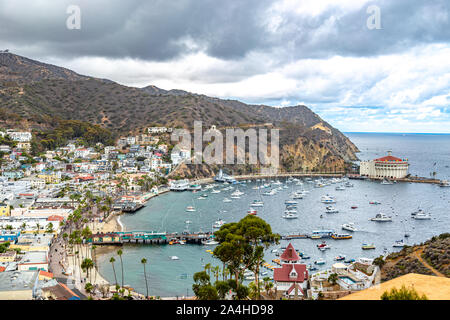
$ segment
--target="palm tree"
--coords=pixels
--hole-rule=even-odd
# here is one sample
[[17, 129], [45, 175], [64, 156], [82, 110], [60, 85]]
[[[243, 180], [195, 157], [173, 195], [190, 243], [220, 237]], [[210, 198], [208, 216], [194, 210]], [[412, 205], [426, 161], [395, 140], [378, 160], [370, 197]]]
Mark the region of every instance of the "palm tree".
[[89, 277], [89, 281], [91, 282], [91, 275], [88, 271], [94, 267], [94, 264], [92, 260], [88, 258], [85, 258], [82, 263], [81, 266], [81, 268], [87, 272], [87, 277]]
[[115, 283], [117, 287], [118, 285], [115, 269], [114, 264], [115, 260], [116, 261], [114, 257], [111, 257], [109, 262], [112, 264], [114, 275], [115, 279]]
[[[119, 255], [121, 263], [122, 280], [122, 289], [124, 288], [124, 276], [123, 263], [122, 256], [123, 252], [120, 248], [117, 252], [118, 256]], [[122, 295], [122, 297], [124, 293], [122, 290]]]
[[92, 251], [91, 255], [94, 262], [94, 268], [96, 272], [95, 271], [94, 283], [96, 283], [97, 274], [97, 270], [96, 253], [96, 247], [97, 249], [96, 245], [92, 245], [91, 249]]
[[92, 284], [90, 283], [86, 283], [85, 288], [86, 292], [89, 293], [90, 297], [88, 298], [92, 299], [92, 295], [91, 294], [94, 288]]
[[204, 268], [206, 272], [208, 272], [209, 277], [210, 276], [211, 268], [211, 264], [209, 263], [205, 265]]
[[149, 294], [148, 289], [148, 285], [146, 273], [146, 267], [147, 259], [143, 258], [141, 261], [142, 265], [143, 263], [144, 269], [144, 274], [146, 286], [146, 296], [148, 300]]

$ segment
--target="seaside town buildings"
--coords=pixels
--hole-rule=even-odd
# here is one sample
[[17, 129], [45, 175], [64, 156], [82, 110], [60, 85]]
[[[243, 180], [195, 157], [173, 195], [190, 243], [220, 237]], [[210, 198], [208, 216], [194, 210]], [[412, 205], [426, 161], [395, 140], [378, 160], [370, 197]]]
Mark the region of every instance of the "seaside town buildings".
[[408, 174], [409, 164], [407, 159], [403, 159], [392, 156], [392, 152], [390, 150], [387, 156], [380, 158], [372, 160], [366, 161], [361, 161], [360, 166], [360, 176], [366, 176], [370, 178], [377, 178], [398, 179], [405, 178]]
[[[115, 201], [110, 209], [119, 204], [119, 210], [125, 205], [139, 204], [153, 194], [165, 191], [164, 187], [156, 185], [156, 181], [171, 172], [173, 163], [169, 151], [169, 145], [162, 141], [170, 141], [163, 135], [172, 131], [172, 128], [149, 128], [146, 134], [124, 137], [115, 146], [84, 146], [74, 141], [54, 150], [47, 150], [43, 156], [31, 156], [23, 153], [30, 150], [30, 143], [33, 133], [13, 129], [0, 132], [0, 136], [6, 137], [15, 142], [8, 145], [1, 145], [2, 159], [0, 167], [0, 244], [8, 243], [7, 251], [0, 253], [0, 300], [9, 299], [55, 299], [78, 300], [81, 296], [63, 283], [54, 278], [50, 268], [50, 248], [57, 235], [61, 233], [61, 225], [73, 214], [78, 202], [72, 195], [81, 194], [87, 190], [91, 191], [93, 196], [112, 197]], [[100, 220], [102, 216], [94, 218]]]

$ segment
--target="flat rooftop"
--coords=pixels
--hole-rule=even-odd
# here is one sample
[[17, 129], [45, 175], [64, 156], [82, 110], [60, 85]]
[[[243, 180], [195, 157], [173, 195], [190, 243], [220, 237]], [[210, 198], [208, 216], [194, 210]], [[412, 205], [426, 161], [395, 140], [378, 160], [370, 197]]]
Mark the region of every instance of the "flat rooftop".
[[38, 271], [12, 271], [6, 272], [7, 271], [0, 273], [0, 291], [11, 291], [28, 290], [32, 290], [38, 276]]
[[385, 282], [378, 285], [346, 296], [339, 299], [340, 300], [380, 300], [381, 295], [386, 291], [389, 291], [393, 288], [400, 289], [403, 285], [407, 288], [413, 287], [417, 291], [419, 295], [425, 294], [429, 300], [450, 300], [450, 278], [424, 275], [411, 273]]
[[27, 251], [20, 261], [19, 264], [43, 264], [48, 263], [47, 257], [47, 253], [45, 252], [33, 251], [29, 251], [28, 253]]

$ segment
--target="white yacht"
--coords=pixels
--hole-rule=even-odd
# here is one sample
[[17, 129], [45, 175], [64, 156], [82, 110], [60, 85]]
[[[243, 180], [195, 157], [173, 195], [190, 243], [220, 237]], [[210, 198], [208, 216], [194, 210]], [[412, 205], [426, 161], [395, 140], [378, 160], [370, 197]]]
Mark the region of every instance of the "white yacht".
[[226, 198], [222, 200], [224, 201], [222, 202], [227, 203], [232, 202], [232, 200], [228, 198]]
[[345, 189], [345, 187], [341, 185], [342, 186], [338, 186], [334, 189], [337, 191], [344, 191]]
[[292, 199], [303, 199], [304, 195], [304, 193], [299, 192], [295, 192], [291, 195]]
[[232, 193], [230, 194], [233, 196], [240, 196], [244, 195], [244, 193], [240, 191], [238, 189]]
[[220, 190], [214, 189], [210, 192], [213, 194], [217, 194], [221, 192]]
[[293, 200], [286, 200], [285, 203], [285, 205], [297, 205], [298, 203], [297, 201]]
[[294, 213], [289, 213], [285, 212], [282, 217], [282, 218], [287, 219], [297, 219], [298, 217], [298, 215]]
[[326, 213], [339, 213], [339, 210], [338, 210], [332, 206], [327, 206], [325, 210]]
[[253, 203], [249, 205], [252, 207], [263, 207], [264, 205], [265, 204], [261, 201], [259, 200], [255, 200], [252, 202]]
[[430, 220], [431, 218], [432, 217], [428, 214], [424, 212], [420, 212], [413, 216], [414, 219], [419, 220]]
[[378, 213], [374, 218], [369, 219], [370, 221], [383, 222], [390, 222], [392, 221], [392, 217], [390, 216], [388, 216], [382, 213]]
[[202, 241], [202, 244], [205, 245], [215, 245], [219, 244], [219, 242], [212, 239], [210, 239]]
[[328, 195], [325, 195], [321, 197], [321, 202], [324, 203], [336, 203], [336, 201], [333, 197]]
[[170, 256], [171, 260], [179, 260], [179, 257], [175, 256], [171, 256], [171, 258]]
[[356, 228], [354, 223], [350, 222], [351, 223], [346, 223], [341, 226], [341, 228], [345, 230], [354, 232], [357, 231], [357, 228]]

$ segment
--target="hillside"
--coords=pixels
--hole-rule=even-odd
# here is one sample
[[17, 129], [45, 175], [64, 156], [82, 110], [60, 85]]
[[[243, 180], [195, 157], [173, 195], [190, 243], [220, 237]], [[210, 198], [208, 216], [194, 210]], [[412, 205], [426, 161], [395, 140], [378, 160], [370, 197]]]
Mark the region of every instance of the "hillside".
[[386, 259], [386, 263], [382, 266], [382, 281], [387, 281], [402, 275], [413, 273], [450, 277], [450, 234], [446, 233], [435, 237], [419, 245], [405, 247], [399, 252], [390, 254]]
[[288, 170], [331, 168], [343, 168], [346, 161], [356, 159], [357, 147], [346, 137], [305, 106], [278, 108], [260, 105], [249, 105], [233, 100], [226, 100], [195, 94], [180, 90], [165, 90], [152, 86], [137, 88], [120, 85], [111, 81], [83, 76], [67, 69], [42, 63], [9, 53], [1, 53], [0, 58], [0, 125], [7, 128], [17, 126], [38, 130], [46, 130], [54, 128], [58, 125], [58, 120], [78, 120], [100, 125], [119, 135], [142, 132], [149, 125], [160, 125], [191, 128], [195, 119], [203, 121], [204, 128], [213, 125], [220, 127], [245, 127], [260, 126], [269, 123], [280, 129], [281, 159], [284, 167]]

